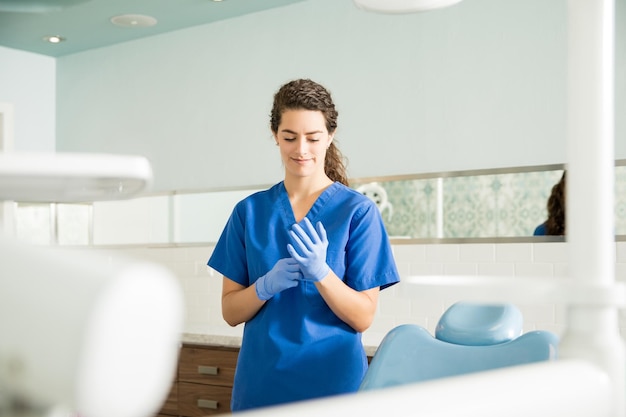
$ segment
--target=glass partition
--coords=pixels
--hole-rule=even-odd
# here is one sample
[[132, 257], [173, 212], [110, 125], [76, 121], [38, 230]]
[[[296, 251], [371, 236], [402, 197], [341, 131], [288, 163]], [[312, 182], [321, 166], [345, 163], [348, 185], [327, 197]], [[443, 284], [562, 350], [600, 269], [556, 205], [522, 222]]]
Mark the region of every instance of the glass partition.
[[171, 224], [171, 198], [167, 195], [157, 195], [118, 201], [101, 201], [93, 203], [93, 244], [100, 245], [131, 244], [164, 244], [172, 241]]
[[[429, 240], [514, 239], [524, 240], [532, 237], [535, 227], [545, 221], [547, 215], [546, 204], [552, 188], [559, 180], [563, 171], [563, 165], [545, 166], [353, 179], [350, 185], [376, 202], [391, 239], [395, 243]], [[180, 191], [145, 196], [128, 200], [79, 204], [16, 204], [16, 236], [22, 240], [37, 244], [84, 245], [176, 245], [213, 243], [217, 240], [235, 204], [248, 195], [271, 186], [263, 185], [245, 189], [227, 190]], [[626, 235], [626, 159], [616, 162], [615, 177], [615, 235]]]
[[53, 240], [55, 233], [53, 229], [54, 219], [54, 205], [50, 204], [16, 203], [15, 207], [17, 212], [15, 217], [16, 237], [20, 240], [33, 244], [41, 244], [45, 245], [57, 243]]
[[93, 232], [92, 211], [92, 204], [56, 204], [56, 221], [57, 241], [59, 245], [88, 245], [93, 241], [92, 236]]
[[217, 242], [222, 231], [235, 205], [245, 197], [264, 188], [224, 191], [188, 193], [182, 193], [171, 196], [173, 203], [172, 217], [173, 243]]

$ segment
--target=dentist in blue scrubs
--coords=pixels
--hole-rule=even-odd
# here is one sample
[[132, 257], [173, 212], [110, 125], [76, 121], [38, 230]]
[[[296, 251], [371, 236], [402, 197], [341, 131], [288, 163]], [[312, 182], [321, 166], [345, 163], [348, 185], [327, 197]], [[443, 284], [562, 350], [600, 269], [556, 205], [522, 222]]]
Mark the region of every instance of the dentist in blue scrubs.
[[329, 91], [319, 84], [307, 79], [298, 79], [283, 85], [275, 95], [270, 117], [270, 126], [285, 169], [285, 179], [267, 190], [250, 195], [236, 205], [207, 264], [223, 275], [222, 315], [231, 327], [244, 323], [243, 339], [235, 374], [231, 408], [237, 411], [357, 391], [367, 367], [367, 361], [360, 335], [371, 326], [375, 314], [379, 291], [398, 282], [399, 277], [383, 222], [376, 206], [371, 200], [349, 187], [343, 157], [334, 140], [338, 114]]

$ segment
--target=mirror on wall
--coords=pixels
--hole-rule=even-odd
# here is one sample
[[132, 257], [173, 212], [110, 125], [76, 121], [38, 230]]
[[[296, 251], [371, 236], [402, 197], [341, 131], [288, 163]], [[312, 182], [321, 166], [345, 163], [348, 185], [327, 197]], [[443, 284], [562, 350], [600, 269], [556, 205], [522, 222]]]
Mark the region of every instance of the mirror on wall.
[[379, 207], [390, 236], [397, 239], [489, 238], [498, 237], [525, 237], [532, 236], [535, 228], [546, 220], [547, 213], [546, 204], [552, 188], [559, 180], [563, 172], [562, 166], [546, 166], [538, 170], [522, 171], [515, 169], [476, 171], [469, 173], [448, 173], [435, 176], [413, 176], [385, 179], [381, 181], [361, 180], [354, 181], [355, 188], [380, 203]]
[[[532, 237], [534, 229], [547, 218], [546, 204], [552, 188], [559, 180], [563, 172], [563, 165], [542, 166], [353, 179], [350, 185], [376, 202], [392, 242], [397, 243], [431, 240], [518, 239]], [[243, 189], [178, 192], [146, 196], [120, 201], [108, 201], [79, 204], [48, 204], [16, 203], [16, 236], [22, 240], [38, 244], [79, 245], [173, 245], [206, 244], [216, 242], [235, 204], [249, 194], [270, 187], [265, 185]], [[615, 162], [615, 235], [626, 235], [626, 159]]]

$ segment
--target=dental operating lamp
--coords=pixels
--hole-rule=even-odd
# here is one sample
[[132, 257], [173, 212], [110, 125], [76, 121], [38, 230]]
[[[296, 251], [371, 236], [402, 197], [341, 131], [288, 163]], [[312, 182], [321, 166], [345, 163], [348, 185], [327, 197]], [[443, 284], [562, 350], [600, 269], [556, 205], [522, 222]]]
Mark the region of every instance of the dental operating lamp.
[[[146, 417], [156, 414], [169, 391], [176, 369], [183, 318], [183, 293], [171, 272], [162, 266], [88, 250], [64, 249], [28, 245], [3, 237], [0, 243], [0, 416], [46, 416], [53, 410], [65, 410], [64, 415], [91, 417]], [[153, 179], [150, 165], [144, 157], [93, 154], [30, 153], [8, 152], [0, 155], [0, 198], [7, 201], [78, 202], [129, 198], [143, 191]]]

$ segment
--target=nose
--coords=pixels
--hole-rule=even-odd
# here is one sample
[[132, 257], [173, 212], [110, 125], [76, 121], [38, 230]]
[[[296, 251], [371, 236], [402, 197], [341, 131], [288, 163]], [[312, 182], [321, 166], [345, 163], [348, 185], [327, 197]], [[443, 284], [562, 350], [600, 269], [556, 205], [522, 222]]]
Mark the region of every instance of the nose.
[[299, 137], [297, 143], [297, 149], [298, 153], [302, 156], [306, 155], [308, 152], [308, 145], [305, 137]]

